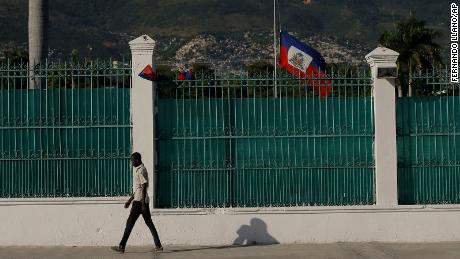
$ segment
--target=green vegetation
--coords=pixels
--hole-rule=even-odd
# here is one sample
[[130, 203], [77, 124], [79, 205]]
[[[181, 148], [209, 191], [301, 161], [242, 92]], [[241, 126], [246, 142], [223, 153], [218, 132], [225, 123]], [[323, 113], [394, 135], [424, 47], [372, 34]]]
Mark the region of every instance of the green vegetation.
[[399, 70], [399, 96], [413, 96], [414, 92], [414, 85], [412, 81], [412, 77], [413, 73], [423, 71], [427, 69], [439, 68], [442, 64], [442, 60], [441, 56], [442, 48], [436, 41], [440, 37], [440, 32], [431, 28], [428, 28], [425, 21], [419, 20], [414, 16], [411, 15], [409, 18], [398, 22], [393, 30], [385, 31], [380, 38], [380, 43], [384, 46], [399, 52], [400, 55], [397, 62]]
[[71, 62], [75, 64], [78, 63], [79, 57], [79, 51], [77, 49], [73, 49], [71, 52]]
[[202, 63], [194, 63], [196, 64], [192, 64], [192, 72], [196, 74], [205, 76], [209, 78], [213, 78], [215, 74], [215, 70], [208, 64]]
[[273, 73], [274, 69], [274, 65], [266, 61], [262, 61], [264, 60], [260, 61], [256, 61], [248, 65], [246, 68], [248, 75], [252, 77], [262, 74], [264, 75]]
[[11, 64], [24, 64], [28, 62], [28, 52], [22, 48], [17, 47], [15, 43], [14, 42], [10, 42], [6, 44], [0, 44], [0, 63], [4, 62], [8, 62]]

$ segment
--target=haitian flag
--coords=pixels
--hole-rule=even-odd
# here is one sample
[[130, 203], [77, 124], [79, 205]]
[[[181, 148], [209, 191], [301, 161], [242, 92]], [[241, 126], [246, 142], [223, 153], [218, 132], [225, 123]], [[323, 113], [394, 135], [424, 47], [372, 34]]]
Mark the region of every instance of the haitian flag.
[[326, 64], [324, 59], [321, 54], [311, 47], [285, 32], [280, 32], [280, 66], [286, 69], [291, 73], [303, 78], [313, 78], [308, 80], [308, 84], [312, 86], [316, 92], [318, 92], [321, 97], [331, 96], [332, 84], [331, 80], [318, 78], [326, 78], [327, 76], [325, 72], [326, 68]]
[[143, 69], [139, 75], [139, 76], [143, 78], [151, 81], [155, 81], [156, 79], [156, 75], [151, 65], [149, 64]]
[[192, 80], [194, 79], [194, 75], [193, 75], [192, 71], [188, 70], [186, 71], [180, 71], [177, 78], [179, 80]]

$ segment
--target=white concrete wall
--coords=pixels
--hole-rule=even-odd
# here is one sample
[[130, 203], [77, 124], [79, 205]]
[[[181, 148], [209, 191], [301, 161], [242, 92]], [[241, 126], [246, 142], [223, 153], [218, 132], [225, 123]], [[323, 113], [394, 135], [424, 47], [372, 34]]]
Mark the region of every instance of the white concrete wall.
[[[315, 208], [311, 207], [266, 209], [166, 210], [157, 210], [153, 215], [153, 219], [163, 243], [167, 245], [230, 245], [240, 236], [236, 233], [242, 226], [250, 224], [251, 219], [256, 218], [262, 220], [267, 225], [266, 232], [260, 224], [255, 227], [244, 227], [240, 232], [252, 242], [267, 243], [273, 238], [282, 244], [303, 243], [355, 242], [383, 241], [388, 242], [421, 242], [460, 241], [460, 206], [422, 207], [416, 206], [387, 209], [376, 209], [365, 205], [365, 207], [341, 207]], [[83, 246], [116, 245], [120, 241], [129, 212], [123, 208], [123, 201], [109, 201], [47, 202], [20, 203], [12, 202], [0, 202], [0, 245], [23, 245], [46, 246], [52, 245]], [[139, 218], [127, 245], [149, 245], [154, 243], [141, 217]]]

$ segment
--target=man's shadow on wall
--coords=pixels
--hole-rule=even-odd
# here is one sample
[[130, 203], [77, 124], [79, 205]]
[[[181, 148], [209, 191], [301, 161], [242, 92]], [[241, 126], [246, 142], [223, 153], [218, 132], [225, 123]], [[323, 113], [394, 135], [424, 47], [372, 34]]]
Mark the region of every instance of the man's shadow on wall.
[[180, 249], [169, 249], [163, 253], [183, 252], [201, 250], [226, 249], [244, 247], [258, 245], [265, 245], [280, 244], [277, 240], [268, 233], [267, 226], [265, 222], [258, 218], [252, 218], [249, 223], [249, 225], [242, 225], [236, 232], [239, 236], [234, 240], [232, 245], [216, 246], [209, 246], [192, 248]]
[[252, 218], [249, 223], [249, 225], [242, 225], [236, 232], [239, 236], [234, 240], [233, 245], [264, 245], [279, 244], [279, 242], [272, 236], [268, 233], [267, 224], [262, 220], [258, 218]]

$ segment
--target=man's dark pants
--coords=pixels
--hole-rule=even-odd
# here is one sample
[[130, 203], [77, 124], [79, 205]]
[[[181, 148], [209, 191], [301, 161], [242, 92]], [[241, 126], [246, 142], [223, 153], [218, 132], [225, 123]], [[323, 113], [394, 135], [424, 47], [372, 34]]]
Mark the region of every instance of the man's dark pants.
[[126, 245], [128, 239], [138, 217], [142, 214], [143, 217], [146, 224], [150, 230], [151, 233], [154, 239], [155, 245], [156, 247], [160, 247], [162, 246], [155, 227], [152, 220], [151, 215], [149, 208], [149, 206], [146, 202], [145, 206], [145, 210], [143, 214], [142, 211], [142, 205], [141, 201], [133, 201], [131, 209], [130, 214], [127, 221], [125, 231], [122, 239], [119, 245], [124, 248]]

